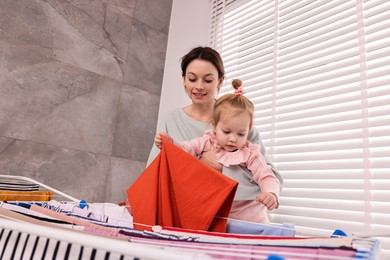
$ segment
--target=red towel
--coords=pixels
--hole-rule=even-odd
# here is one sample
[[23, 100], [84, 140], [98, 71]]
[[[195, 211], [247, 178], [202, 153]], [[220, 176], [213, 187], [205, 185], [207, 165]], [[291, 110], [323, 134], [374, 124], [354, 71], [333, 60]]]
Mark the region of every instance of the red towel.
[[134, 225], [136, 229], [145, 230], [155, 225], [176, 227], [189, 229], [219, 232], [226, 232], [227, 218], [229, 214], [238, 183], [204, 164], [186, 152], [182, 150], [164, 138], [161, 152], [149, 166], [145, 170], [127, 191], [128, 200], [132, 208]]

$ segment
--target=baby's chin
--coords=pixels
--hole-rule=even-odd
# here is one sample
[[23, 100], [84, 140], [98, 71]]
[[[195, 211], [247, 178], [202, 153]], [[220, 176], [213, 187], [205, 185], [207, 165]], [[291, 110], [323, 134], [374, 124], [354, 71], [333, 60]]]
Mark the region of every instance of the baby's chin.
[[230, 152], [234, 152], [240, 149], [236, 147], [227, 146], [225, 146], [223, 147], [225, 151]]

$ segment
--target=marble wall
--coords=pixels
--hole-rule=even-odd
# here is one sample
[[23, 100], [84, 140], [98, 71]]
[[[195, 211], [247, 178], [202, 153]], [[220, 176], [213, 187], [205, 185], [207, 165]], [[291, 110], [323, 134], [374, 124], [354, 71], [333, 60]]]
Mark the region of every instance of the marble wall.
[[84, 199], [88, 202], [118, 202], [125, 199], [125, 191], [144, 169], [153, 140], [157, 118], [166, 50], [172, 0], [0, 0], [0, 174], [25, 176], [33, 178], [79, 199]]

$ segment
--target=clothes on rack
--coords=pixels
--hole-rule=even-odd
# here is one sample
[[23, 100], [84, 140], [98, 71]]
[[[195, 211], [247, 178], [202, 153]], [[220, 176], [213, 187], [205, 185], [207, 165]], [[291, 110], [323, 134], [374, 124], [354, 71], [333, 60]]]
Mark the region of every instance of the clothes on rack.
[[58, 212], [64, 213], [69, 216], [73, 216], [81, 218], [86, 218], [93, 222], [96, 221], [101, 224], [103, 223], [108, 225], [124, 227], [133, 228], [133, 216], [129, 212], [126, 207], [122, 207], [112, 203], [95, 203], [89, 204], [87, 208], [81, 208], [75, 203], [71, 203], [61, 202], [54, 200], [48, 202], [46, 207]]
[[268, 223], [266, 224], [243, 221], [229, 218], [228, 220], [226, 233], [239, 234], [250, 234], [254, 235], [273, 236], [286, 236], [295, 237], [295, 229], [293, 224], [287, 223], [277, 224], [279, 223]]
[[[23, 220], [27, 223], [52, 226], [61, 230], [68, 230], [79, 231], [72, 236], [76, 237], [80, 233], [102, 237], [112, 238], [111, 243], [117, 243], [117, 241], [128, 241], [129, 245], [138, 246], [147, 245], [153, 248], [168, 250], [177, 254], [195, 253], [205, 256], [205, 259], [265, 259], [265, 256], [276, 253], [286, 259], [324, 259], [328, 256], [336, 256], [345, 259], [352, 259], [356, 257], [373, 260], [370, 250], [367, 246], [369, 242], [373, 248], [376, 242], [372, 240], [363, 240], [367, 250], [356, 247], [354, 238], [333, 238], [317, 237], [301, 238], [285, 236], [263, 236], [244, 234], [233, 234], [156, 226], [153, 231], [132, 229], [124, 227], [119, 227], [95, 228], [99, 224], [91, 225], [84, 225], [87, 220], [75, 221], [71, 216], [71, 225], [60, 225], [36, 219], [4, 208], [0, 208], [0, 216], [13, 217], [19, 221]], [[64, 256], [67, 250], [74, 255], [80, 253], [81, 247], [85, 247], [81, 240], [77, 245], [65, 243], [60, 240], [54, 240], [41, 235], [37, 241], [36, 235], [30, 234], [30, 241], [25, 243], [26, 234], [15, 232], [7, 227], [3, 229], [0, 241], [4, 255], [16, 254], [20, 255], [23, 251], [19, 245], [26, 245], [25, 253], [42, 256], [44, 254]], [[35, 212], [36, 207], [40, 214], [69, 221], [68, 216], [63, 212], [56, 212], [54, 207], [46, 208], [33, 204], [29, 209], [21, 208]], [[88, 252], [90, 259], [97, 259], [98, 248], [89, 247], [82, 252]], [[113, 237], [112, 229], [117, 230], [119, 236]], [[254, 223], [242, 222], [243, 227], [247, 224], [252, 227]], [[99, 256], [102, 256], [107, 253], [104, 249]], [[162, 259], [163, 253], [160, 258], [150, 258], [153, 259]], [[19, 206], [13, 204], [10, 208]], [[64, 214], [65, 218], [58, 216]], [[66, 249], [69, 245], [70, 249]]]
[[8, 190], [0, 190], [0, 201], [48, 201], [52, 199], [53, 197], [53, 192], [51, 191], [28, 191]]
[[124, 260], [136, 259], [140, 260], [145, 259], [209, 259], [207, 255], [201, 255], [197, 253], [182, 252], [180, 256], [157, 247], [148, 247], [140, 245], [135, 246], [131, 244], [125, 239], [101, 236], [96, 234], [91, 234], [78, 230], [60, 227], [51, 223], [47, 223], [9, 210], [0, 208], [0, 259], [90, 259], [95, 260], [103, 259]]
[[13, 178], [0, 178], [0, 190], [7, 190], [26, 191], [38, 191], [40, 188], [39, 184], [33, 183], [32, 183], [29, 181], [21, 179]]
[[355, 250], [348, 248], [339, 248], [295, 247], [273, 246], [239, 244], [225, 244], [202, 242], [203, 243], [190, 241], [185, 242], [181, 241], [175, 241], [160, 239], [155, 239], [136, 237], [131, 239], [132, 243], [136, 242], [142, 244], [158, 245], [161, 246], [175, 248], [183, 248], [207, 254], [216, 259], [267, 259], [267, 256], [277, 254], [285, 259], [321, 259], [321, 256], [325, 258], [328, 256], [334, 256], [343, 257], [344, 259], [353, 258], [357, 256], [363, 256], [363, 254], [358, 254]]
[[[53, 223], [57, 223], [59, 225], [63, 225], [68, 224], [67, 222], [54, 218], [45, 214], [44, 214], [30, 210], [30, 208], [32, 204], [30, 203], [25, 203], [21, 204], [17, 203], [12, 203], [0, 202], [0, 208], [5, 209], [7, 209], [13, 212], [19, 213], [32, 218], [44, 221]], [[26, 205], [30, 205], [27, 208]]]
[[[226, 225], [226, 230], [233, 233], [166, 226], [148, 226], [148, 229], [133, 229], [133, 219], [126, 207], [108, 203], [88, 203], [86, 209], [79, 200], [67, 201], [50, 200], [50, 201], [0, 202], [0, 259], [46, 259], [71, 259], [81, 257], [91, 259], [193, 259], [224, 259], [228, 260], [239, 259], [264, 259], [272, 255], [288, 260], [293, 259], [315, 260], [326, 259], [361, 259], [374, 260], [379, 243], [376, 239], [349, 237], [322, 237], [314, 236], [297, 237], [295, 227], [289, 224], [261, 224], [229, 219], [218, 215], [218, 207], [212, 209], [214, 213], [209, 215], [211, 224], [217, 219], [222, 219]], [[165, 183], [172, 180], [167, 175], [161, 181]]]

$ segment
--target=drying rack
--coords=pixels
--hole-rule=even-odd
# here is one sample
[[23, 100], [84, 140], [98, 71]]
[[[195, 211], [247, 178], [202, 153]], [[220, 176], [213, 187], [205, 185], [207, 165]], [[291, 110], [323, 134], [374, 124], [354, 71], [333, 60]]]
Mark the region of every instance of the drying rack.
[[[277, 247], [272, 249], [260, 247], [251, 251], [250, 256], [244, 247], [230, 245], [229, 247], [220, 244], [200, 243], [171, 243], [168, 241], [144, 239], [135, 237], [130, 239], [116, 238], [82, 232], [78, 230], [67, 229], [48, 224], [42, 224], [42, 222], [34, 222], [26, 220], [22, 218], [14, 218], [12, 212], [8, 212], [0, 208], [0, 258], [7, 256], [17, 257], [26, 252], [26, 242], [21, 244], [22, 238], [30, 238], [30, 241], [37, 241], [37, 237], [46, 242], [41, 246], [50, 251], [43, 252], [49, 256], [55, 253], [57, 257], [48, 257], [55, 259], [69, 259], [74, 248], [78, 249], [83, 248], [84, 252], [89, 252], [88, 259], [105, 259], [108, 255], [110, 259], [214, 259], [310, 259], [360, 259], [375, 260], [379, 246], [379, 241], [371, 238], [353, 238], [353, 246], [359, 253], [354, 257], [303, 254], [292, 251], [277, 255], [278, 251]], [[40, 189], [44, 189], [49, 190], [56, 194], [61, 196], [66, 200], [72, 203], [84, 203], [84, 201], [75, 198], [65, 193], [30, 178], [22, 176], [0, 175], [0, 180], [21, 180], [38, 185]], [[304, 229], [297, 228], [296, 234], [301, 234], [306, 232], [308, 236], [312, 235]]]

